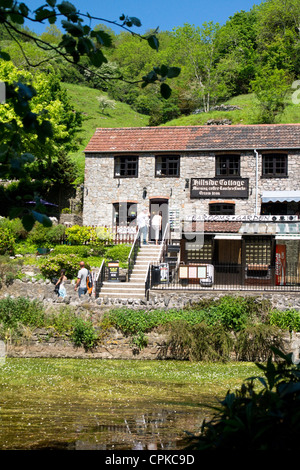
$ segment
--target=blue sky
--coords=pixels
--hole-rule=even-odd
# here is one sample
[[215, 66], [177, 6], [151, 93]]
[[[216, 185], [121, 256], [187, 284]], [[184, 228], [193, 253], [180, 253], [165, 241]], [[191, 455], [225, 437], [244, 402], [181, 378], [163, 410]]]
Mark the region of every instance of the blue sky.
[[[216, 23], [224, 24], [230, 16], [234, 15], [235, 12], [243, 10], [248, 11], [256, 4], [262, 1], [248, 0], [175, 0], [108, 0], [104, 2], [97, 0], [74, 1], [70, 0], [83, 14], [87, 12], [91, 15], [111, 20], [118, 20], [119, 16], [123, 13], [129, 16], [136, 16], [142, 21], [142, 28], [134, 28], [135, 32], [143, 33], [158, 26], [160, 31], [171, 30], [175, 27], [182, 26], [185, 22], [199, 27], [205, 22], [212, 21]], [[33, 10], [46, 3], [42, 0], [29, 0], [25, 2], [31, 10]], [[49, 24], [47, 23], [43, 26], [36, 26], [32, 23], [28, 23], [29, 28], [41, 34]], [[60, 22], [56, 22], [57, 26], [61, 29]]]

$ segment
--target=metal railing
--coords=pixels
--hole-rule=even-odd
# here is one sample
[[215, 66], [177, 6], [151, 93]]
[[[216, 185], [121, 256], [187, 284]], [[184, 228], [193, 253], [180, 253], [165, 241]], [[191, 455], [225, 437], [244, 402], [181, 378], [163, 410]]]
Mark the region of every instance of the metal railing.
[[161, 244], [158, 260], [160, 262], [162, 262], [167, 252], [167, 249], [170, 238], [170, 227], [169, 223], [167, 223], [163, 234]]
[[103, 258], [103, 260], [100, 267], [95, 279], [95, 297], [97, 298], [99, 295], [103, 284], [105, 279], [105, 261]]
[[237, 290], [278, 291], [300, 291], [300, 265], [297, 263], [291, 263], [287, 264], [283, 274], [279, 273], [274, 266], [262, 265], [223, 264], [213, 265], [198, 264], [185, 265], [181, 264], [177, 270], [170, 267], [167, 280], [164, 275], [160, 280], [159, 271], [160, 263], [152, 263], [150, 269], [151, 274], [150, 283], [150, 289], [163, 289], [174, 290], [172, 289], [202, 290], [206, 289], [213, 290]]
[[145, 296], [148, 301], [149, 298], [150, 285], [151, 279], [151, 273], [150, 268], [151, 264], [149, 261], [146, 274], [145, 279]]
[[127, 279], [125, 280], [129, 281], [131, 276], [132, 272], [137, 256], [140, 246], [140, 232], [138, 231], [135, 236], [132, 247], [129, 254], [128, 259], [128, 264]]

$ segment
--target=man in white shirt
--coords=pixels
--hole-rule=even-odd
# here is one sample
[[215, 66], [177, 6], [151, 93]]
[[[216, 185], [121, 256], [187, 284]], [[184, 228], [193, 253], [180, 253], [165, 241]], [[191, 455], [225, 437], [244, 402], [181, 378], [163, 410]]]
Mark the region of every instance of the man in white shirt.
[[148, 213], [146, 209], [145, 209], [138, 215], [137, 220], [138, 228], [139, 228], [141, 236], [141, 243], [143, 240], [143, 244], [147, 244], [148, 227], [149, 223], [149, 217]]
[[79, 298], [87, 292], [87, 281], [88, 271], [85, 267], [85, 265], [83, 261], [81, 262], [80, 263], [80, 269], [78, 272], [77, 279], [75, 287], [75, 291], [76, 291], [78, 287], [78, 292]]

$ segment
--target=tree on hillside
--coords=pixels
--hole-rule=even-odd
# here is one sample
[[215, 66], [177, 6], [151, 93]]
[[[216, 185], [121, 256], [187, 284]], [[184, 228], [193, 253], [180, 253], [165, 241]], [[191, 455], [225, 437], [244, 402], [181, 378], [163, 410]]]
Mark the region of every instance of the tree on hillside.
[[[12, 0], [0, 0], [0, 21], [5, 34], [18, 44], [25, 61], [26, 57], [20, 38], [33, 43], [42, 50], [62, 58], [66, 63], [77, 66], [83, 70], [91, 71], [82, 58], [87, 58], [90, 65], [94, 67], [93, 73], [101, 76], [101, 66], [108, 61], [104, 53], [104, 48], [111, 46], [111, 36], [106, 30], [92, 27], [92, 21], [103, 22], [116, 25], [146, 41], [151, 48], [158, 51], [159, 43], [154, 32], [143, 36], [139, 35], [129, 29], [133, 26], [140, 27], [141, 23], [139, 19], [122, 14], [119, 19], [119, 23], [92, 16], [88, 13], [84, 14], [79, 11], [76, 6], [68, 1], [58, 3], [54, 0], [46, 0], [46, 4], [42, 5], [32, 13], [25, 3]], [[9, 107], [6, 113], [0, 120], [0, 171], [5, 178], [12, 179], [28, 165], [33, 165], [34, 155], [31, 151], [35, 138], [51, 159], [51, 141], [56, 131], [65, 132], [61, 128], [52, 130], [54, 122], [51, 118], [51, 113], [41, 105], [35, 108], [34, 101], [37, 97], [37, 93], [32, 83], [28, 82], [26, 78], [20, 76], [13, 82], [4, 74], [1, 78], [6, 87], [6, 102]], [[140, 80], [144, 84], [159, 82], [162, 95], [168, 97], [172, 91], [166, 82], [168, 78], [173, 78], [179, 74], [179, 68], [166, 67], [153, 69]], [[59, 18], [64, 32], [60, 41], [48, 41], [36, 35], [24, 27], [25, 20], [34, 23], [48, 23], [53, 26], [57, 23]], [[38, 217], [45, 222], [49, 224], [47, 217], [41, 217], [36, 210], [22, 218], [28, 229], [32, 223], [34, 217]], [[10, 57], [8, 53], [0, 49], [0, 60], [9, 61]], [[119, 76], [114, 78], [123, 79]]]
[[[9, 97], [0, 107], [0, 123], [4, 131], [1, 137], [1, 153], [0, 178], [6, 180], [17, 180], [21, 188], [24, 181], [34, 181], [34, 189], [54, 186], [63, 185], [70, 184], [75, 179], [74, 166], [68, 158], [68, 152], [78, 148], [76, 133], [81, 125], [81, 114], [74, 111], [66, 92], [61, 87], [59, 78], [50, 74], [33, 74], [19, 70], [9, 61], [0, 60], [0, 80], [6, 81], [8, 90], [14, 89], [15, 84], [23, 80], [31, 85], [18, 88], [21, 103], [17, 103]], [[26, 215], [24, 220], [28, 229], [34, 221], [29, 217], [30, 211], [26, 209], [26, 201], [24, 200], [12, 208], [12, 215]], [[27, 103], [26, 98], [30, 98], [30, 105], [23, 119], [22, 106]], [[2, 204], [2, 216], [4, 210], [8, 204]], [[32, 195], [28, 194], [28, 199], [32, 199]]]
[[224, 85], [221, 81], [217, 72], [218, 54], [216, 43], [216, 37], [220, 25], [210, 22], [202, 24], [202, 27], [197, 27], [187, 24], [174, 30], [174, 36], [175, 40], [173, 46], [175, 59], [182, 69], [181, 78], [181, 82], [189, 81], [189, 90], [193, 90], [193, 99], [195, 104], [202, 106], [205, 112], [209, 112], [212, 104], [225, 95]]

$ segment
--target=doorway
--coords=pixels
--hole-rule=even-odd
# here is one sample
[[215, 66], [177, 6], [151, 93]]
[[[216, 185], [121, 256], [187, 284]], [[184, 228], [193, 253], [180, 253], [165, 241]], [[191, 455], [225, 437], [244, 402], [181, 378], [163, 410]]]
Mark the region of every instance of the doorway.
[[149, 240], [154, 241], [155, 241], [155, 234], [154, 230], [152, 226], [152, 220], [155, 213], [161, 213], [162, 219], [162, 226], [159, 235], [159, 241], [161, 241], [163, 235], [165, 230], [165, 228], [169, 220], [169, 212], [168, 199], [162, 198], [152, 198], [151, 200], [150, 198], [149, 209], [150, 215], [149, 236]]

